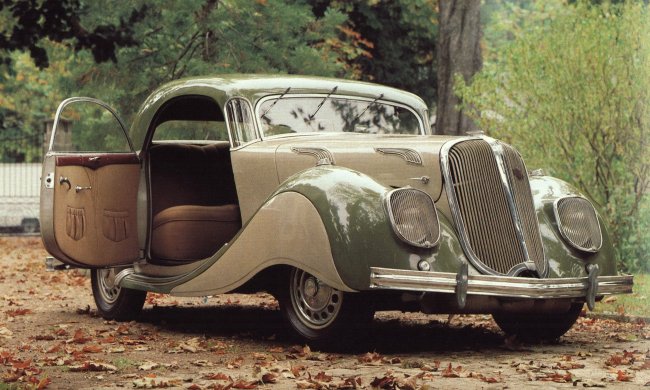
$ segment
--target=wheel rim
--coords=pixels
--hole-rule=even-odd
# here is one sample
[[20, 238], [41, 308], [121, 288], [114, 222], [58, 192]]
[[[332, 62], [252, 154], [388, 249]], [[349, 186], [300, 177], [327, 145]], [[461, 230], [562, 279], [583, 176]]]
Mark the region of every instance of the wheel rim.
[[329, 286], [312, 275], [301, 270], [294, 270], [292, 274], [290, 285], [290, 292], [291, 302], [299, 320], [308, 327], [314, 329], [321, 329], [326, 327], [336, 319], [340, 311], [343, 298], [342, 292]]
[[115, 269], [101, 269], [97, 271], [98, 289], [102, 299], [108, 304], [112, 304], [117, 300], [120, 292], [120, 287], [115, 285]]

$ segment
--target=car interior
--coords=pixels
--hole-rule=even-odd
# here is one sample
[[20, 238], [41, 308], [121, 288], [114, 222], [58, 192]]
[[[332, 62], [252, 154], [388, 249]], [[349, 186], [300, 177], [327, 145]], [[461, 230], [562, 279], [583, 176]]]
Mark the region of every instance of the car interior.
[[162, 107], [152, 122], [155, 129], [147, 154], [149, 178], [151, 223], [150, 234], [150, 254], [152, 263], [163, 265], [177, 265], [206, 258], [212, 255], [235, 236], [241, 227], [241, 218], [230, 156], [230, 144], [227, 140], [224, 115], [218, 105], [212, 99], [201, 96], [186, 96], [172, 100]]

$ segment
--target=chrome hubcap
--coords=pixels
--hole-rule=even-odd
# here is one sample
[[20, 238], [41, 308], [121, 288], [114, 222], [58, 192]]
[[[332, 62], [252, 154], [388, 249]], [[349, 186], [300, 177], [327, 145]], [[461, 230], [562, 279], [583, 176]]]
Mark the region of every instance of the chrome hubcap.
[[310, 274], [300, 270], [294, 270], [292, 274], [290, 288], [291, 302], [300, 321], [305, 325], [313, 329], [320, 329], [325, 327], [335, 320], [340, 311], [343, 295], [341, 292], [329, 286]]
[[120, 287], [115, 284], [115, 276], [116, 274], [114, 269], [101, 269], [97, 271], [97, 277], [99, 286], [99, 291], [103, 300], [107, 303], [110, 304], [114, 303], [117, 299], [120, 291]]

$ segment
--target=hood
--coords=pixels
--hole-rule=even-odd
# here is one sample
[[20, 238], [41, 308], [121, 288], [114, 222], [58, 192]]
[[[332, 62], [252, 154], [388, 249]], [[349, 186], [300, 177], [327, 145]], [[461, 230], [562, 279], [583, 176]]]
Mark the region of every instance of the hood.
[[439, 136], [375, 135], [357, 134], [343, 134], [341, 135], [326, 135], [291, 137], [274, 140], [277, 144], [276, 153], [276, 163], [279, 181], [283, 182], [292, 175], [320, 163], [332, 163], [333, 165], [346, 167], [366, 174], [385, 186], [395, 188], [408, 186], [425, 191], [435, 200], [439, 199], [442, 189], [442, 179], [439, 155], [443, 144], [459, 137]]

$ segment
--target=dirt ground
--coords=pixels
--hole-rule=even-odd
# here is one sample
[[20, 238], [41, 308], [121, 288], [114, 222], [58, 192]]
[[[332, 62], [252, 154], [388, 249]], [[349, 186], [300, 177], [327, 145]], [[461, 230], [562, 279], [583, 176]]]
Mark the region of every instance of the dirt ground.
[[650, 328], [641, 321], [627, 322], [581, 317], [573, 329], [556, 343], [537, 345], [524, 344], [504, 336], [488, 316], [433, 316], [392, 312], [378, 313], [365, 340], [343, 340], [346, 347], [330, 350], [317, 350], [306, 345], [298, 345], [284, 332], [276, 302], [268, 295], [228, 295], [198, 299], [191, 299], [149, 294], [142, 317], [136, 322], [125, 323], [107, 322], [96, 315], [88, 277], [78, 271], [46, 273], [43, 260], [46, 254], [38, 237], [6, 237], [0, 240], [0, 388], [46, 388], [50, 389], [115, 388], [262, 389], [266, 388], [333, 389], [374, 388], [391, 389], [477, 388], [496, 389], [597, 387], [624, 388], [650, 386]]

